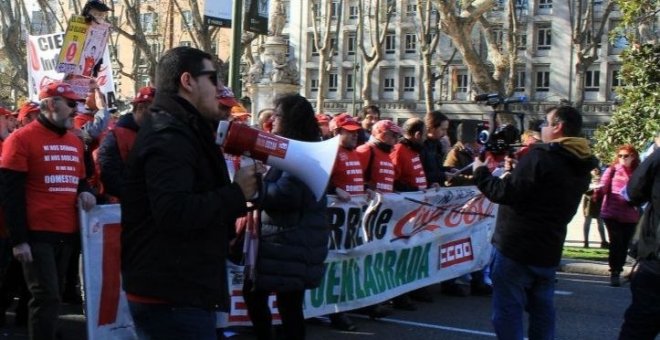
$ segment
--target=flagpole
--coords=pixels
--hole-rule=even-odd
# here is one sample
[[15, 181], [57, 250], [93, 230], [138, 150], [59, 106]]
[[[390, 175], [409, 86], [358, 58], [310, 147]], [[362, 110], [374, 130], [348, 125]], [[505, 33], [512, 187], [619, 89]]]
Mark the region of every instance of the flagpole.
[[242, 97], [242, 92], [240, 78], [241, 39], [242, 31], [243, 4], [243, 0], [233, 0], [232, 17], [232, 38], [230, 46], [231, 50], [229, 73], [229, 85], [232, 89], [236, 98]]

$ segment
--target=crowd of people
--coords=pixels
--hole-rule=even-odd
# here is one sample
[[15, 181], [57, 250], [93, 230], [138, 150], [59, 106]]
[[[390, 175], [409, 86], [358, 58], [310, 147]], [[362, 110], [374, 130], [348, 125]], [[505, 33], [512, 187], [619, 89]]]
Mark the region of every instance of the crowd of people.
[[[246, 166], [215, 144], [215, 128], [221, 119], [247, 125], [250, 114], [219, 81], [212, 55], [191, 47], [178, 47], [167, 51], [158, 63], [155, 86], [138, 89], [131, 112], [114, 119], [96, 83], [92, 80], [87, 98], [79, 97], [65, 82], [54, 82], [40, 89], [38, 103], [26, 102], [16, 112], [0, 109], [2, 205], [0, 224], [0, 323], [14, 296], [21, 296], [19, 307], [32, 339], [56, 339], [59, 306], [68, 292], [80, 303], [77, 264], [81, 252], [77, 208], [88, 210], [98, 204], [117, 203], [121, 204], [121, 278], [139, 339], [215, 339], [222, 335], [216, 329], [216, 312], [230, 309], [225, 260], [243, 256], [243, 238], [257, 236], [257, 255], [248, 259], [243, 294], [257, 339], [273, 339], [272, 317], [268, 304], [269, 294], [276, 293], [282, 325], [279, 336], [286, 339], [305, 339], [303, 304], [305, 290], [317, 287], [323, 276], [329, 236], [326, 196], [318, 197], [294, 174], [256, 162]], [[440, 111], [429, 112], [422, 118], [409, 118], [401, 126], [382, 117], [378, 106], [365, 106], [356, 117], [344, 112], [333, 116], [315, 112], [310, 102], [298, 94], [278, 96], [271, 108], [259, 111], [254, 127], [288, 139], [313, 142], [337, 136], [340, 144], [326, 193], [348, 202], [355, 195], [441, 189], [447, 186], [474, 185], [493, 202], [500, 204], [493, 240], [492, 262], [486, 268], [443, 283], [441, 292], [457, 296], [492, 295], [494, 329], [500, 339], [523, 339], [523, 313], [529, 313], [529, 338], [550, 340], [555, 336], [554, 284], [568, 225], [583, 197], [594, 198], [609, 235], [611, 284], [618, 287], [628, 248], [640, 215], [637, 206], [648, 200], [654, 210], [658, 153], [641, 165], [637, 151], [627, 144], [618, 148], [615, 160], [601, 176], [593, 172], [599, 165], [581, 134], [582, 118], [577, 110], [568, 106], [550, 108], [540, 129], [525, 131], [521, 137], [523, 146], [517, 153], [487, 153], [478, 141], [478, 122], [466, 120], [459, 123], [453, 146], [448, 135], [450, 119]], [[649, 300], [658, 302], [657, 288], [650, 293], [647, 282], [658, 282], [657, 248], [645, 253], [640, 278], [633, 280], [633, 303], [627, 312], [622, 338], [635, 339], [635, 325], [657, 335], [657, 304], [648, 312]], [[429, 289], [421, 288], [359, 311], [377, 319], [396, 309], [416, 310], [415, 302], [433, 302]], [[352, 332], [358, 328], [345, 313], [329, 315], [333, 327]], [[638, 314], [644, 313], [646, 323], [639, 326]], [[648, 220], [657, 221], [655, 209]]]

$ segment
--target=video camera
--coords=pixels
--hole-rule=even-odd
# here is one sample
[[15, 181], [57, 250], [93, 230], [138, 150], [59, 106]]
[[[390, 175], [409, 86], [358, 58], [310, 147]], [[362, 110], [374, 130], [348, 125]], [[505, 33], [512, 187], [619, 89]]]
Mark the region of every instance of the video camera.
[[520, 131], [516, 126], [507, 123], [499, 125], [497, 118], [497, 113], [514, 114], [519, 118], [520, 127], [524, 127], [524, 113], [518, 112], [512, 112], [507, 105], [517, 103], [523, 103], [527, 100], [526, 96], [506, 98], [498, 94], [481, 94], [474, 97], [475, 102], [485, 102], [486, 105], [493, 107], [493, 111], [489, 115], [488, 123], [480, 126], [478, 136], [478, 142], [484, 146], [485, 150], [497, 154], [503, 154], [512, 151], [513, 147], [519, 146], [519, 142]]

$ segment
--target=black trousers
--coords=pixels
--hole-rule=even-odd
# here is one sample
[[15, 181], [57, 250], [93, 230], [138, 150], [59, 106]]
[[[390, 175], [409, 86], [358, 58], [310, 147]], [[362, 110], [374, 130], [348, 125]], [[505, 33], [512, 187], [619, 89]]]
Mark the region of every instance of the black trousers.
[[624, 223], [611, 219], [604, 219], [610, 240], [610, 244], [608, 261], [611, 273], [621, 273], [627, 256], [629, 246], [634, 234], [636, 223]]
[[[304, 290], [300, 291], [282, 292], [276, 292], [277, 302], [277, 306], [282, 323], [282, 334], [281, 338], [285, 339], [298, 340], [305, 338], [305, 327], [303, 310]], [[253, 327], [259, 340], [268, 340], [272, 339], [272, 317], [268, 303], [269, 297], [272, 292], [268, 291], [254, 289], [253, 282], [246, 279], [243, 289], [243, 295]]]

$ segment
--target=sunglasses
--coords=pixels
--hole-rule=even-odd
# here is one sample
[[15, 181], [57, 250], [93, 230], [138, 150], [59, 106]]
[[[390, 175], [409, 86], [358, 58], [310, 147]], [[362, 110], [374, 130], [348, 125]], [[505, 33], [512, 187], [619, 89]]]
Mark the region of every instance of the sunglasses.
[[630, 157], [630, 154], [618, 154], [618, 158], [628, 159], [626, 158]]
[[65, 97], [58, 97], [59, 100], [64, 101], [66, 105], [70, 108], [74, 108], [77, 107], [78, 103], [77, 101], [64, 98]]
[[197, 77], [204, 76], [208, 75], [210, 80], [213, 85], [217, 87], [218, 85], [218, 77], [217, 70], [207, 70], [205, 71], [201, 71], [197, 73], [192, 73], [191, 75], [196, 78]]

